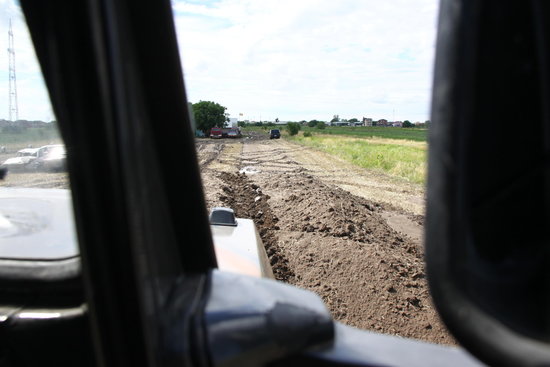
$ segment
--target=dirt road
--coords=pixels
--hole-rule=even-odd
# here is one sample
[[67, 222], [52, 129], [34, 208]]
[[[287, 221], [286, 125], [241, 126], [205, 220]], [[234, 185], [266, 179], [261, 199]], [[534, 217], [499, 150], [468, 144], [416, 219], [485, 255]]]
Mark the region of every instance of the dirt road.
[[[208, 207], [225, 206], [233, 208], [239, 217], [252, 218], [258, 227], [277, 279], [315, 292], [322, 297], [336, 320], [356, 327], [444, 344], [456, 344], [439, 319], [431, 303], [424, 272], [422, 234], [424, 194], [422, 188], [399, 181], [387, 176], [359, 169], [331, 156], [280, 140], [269, 140], [266, 136], [254, 135], [249, 137], [219, 140], [199, 139], [196, 144], [206, 199]], [[68, 188], [67, 176], [62, 173], [14, 173], [9, 175], [1, 186], [16, 186]]]
[[456, 344], [445, 329], [431, 303], [424, 271], [422, 239], [423, 210], [424, 196], [422, 188], [402, 182], [381, 174], [376, 174], [359, 169], [333, 157], [282, 140], [269, 140], [265, 136], [253, 135], [242, 139], [217, 141], [202, 138], [196, 142], [208, 207], [227, 206], [233, 208], [239, 217], [254, 218], [278, 279], [315, 292], [323, 298], [335, 319], [351, 326], [443, 344]]

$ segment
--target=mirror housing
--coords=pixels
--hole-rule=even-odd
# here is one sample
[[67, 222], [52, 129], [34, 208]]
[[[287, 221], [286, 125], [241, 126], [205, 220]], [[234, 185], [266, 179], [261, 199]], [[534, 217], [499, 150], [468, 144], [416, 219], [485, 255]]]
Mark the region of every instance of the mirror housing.
[[434, 301], [444, 321], [458, 340], [480, 359], [491, 364], [502, 365], [545, 364], [550, 363], [550, 322], [548, 288], [549, 238], [547, 231], [549, 202], [550, 104], [549, 91], [550, 5], [544, 1], [520, 2], [445, 0], [441, 2], [434, 82], [430, 140], [426, 234], [426, 252], [429, 281]]

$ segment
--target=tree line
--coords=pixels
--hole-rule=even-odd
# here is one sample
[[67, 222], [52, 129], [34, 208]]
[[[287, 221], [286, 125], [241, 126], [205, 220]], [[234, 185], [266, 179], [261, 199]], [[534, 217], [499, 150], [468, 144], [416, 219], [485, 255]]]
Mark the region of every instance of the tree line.
[[[192, 111], [195, 123], [196, 129], [204, 132], [208, 132], [214, 127], [223, 128], [229, 120], [226, 112], [227, 108], [213, 101], [200, 101], [197, 103], [189, 104]], [[325, 121], [313, 120], [307, 121], [303, 120], [299, 122], [290, 122], [286, 124], [295, 127], [291, 128], [292, 132], [296, 131], [296, 126], [306, 125], [312, 128], [324, 129], [327, 125]], [[272, 122], [265, 122], [267, 123], [257, 122], [249, 123], [240, 121], [238, 124], [242, 127], [251, 126], [277, 126]], [[330, 123], [344, 122], [355, 123], [359, 123], [358, 119], [354, 118], [347, 120], [341, 120], [338, 115], [334, 115], [334, 116]], [[402, 127], [406, 128], [415, 127], [413, 123], [406, 119], [402, 124]], [[428, 127], [430, 122], [426, 121], [425, 125]], [[376, 121], [373, 121], [373, 126], [376, 126]]]

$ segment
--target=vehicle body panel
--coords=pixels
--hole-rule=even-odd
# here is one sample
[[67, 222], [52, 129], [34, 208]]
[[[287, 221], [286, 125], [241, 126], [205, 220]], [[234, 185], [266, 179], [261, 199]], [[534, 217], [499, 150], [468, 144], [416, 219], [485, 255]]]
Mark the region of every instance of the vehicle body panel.
[[[56, 260], [70, 258], [80, 255], [75, 234], [74, 223], [71, 207], [70, 191], [65, 189], [21, 188], [1, 188], [0, 193], [0, 258], [15, 260]], [[260, 277], [274, 278], [266, 253], [254, 222], [250, 219], [235, 218], [237, 226], [211, 225], [213, 240], [220, 270]]]
[[219, 268], [222, 270], [260, 277], [274, 278], [267, 256], [260, 237], [254, 223], [251, 219], [246, 219], [236, 218], [237, 225], [233, 226], [211, 225], [211, 229]]
[[8, 188], [1, 188], [0, 193], [0, 258], [36, 260], [51, 260], [67, 258], [77, 256], [79, 252], [73, 224], [74, 222], [71, 206], [70, 191], [65, 189]]

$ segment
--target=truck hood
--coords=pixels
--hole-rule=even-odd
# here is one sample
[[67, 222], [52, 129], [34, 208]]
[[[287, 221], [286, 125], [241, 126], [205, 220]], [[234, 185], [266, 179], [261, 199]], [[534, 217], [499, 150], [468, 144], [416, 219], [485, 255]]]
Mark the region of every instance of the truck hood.
[[71, 203], [70, 191], [63, 189], [0, 188], [0, 258], [16, 260], [55, 260], [71, 258], [79, 255], [74, 225]]

